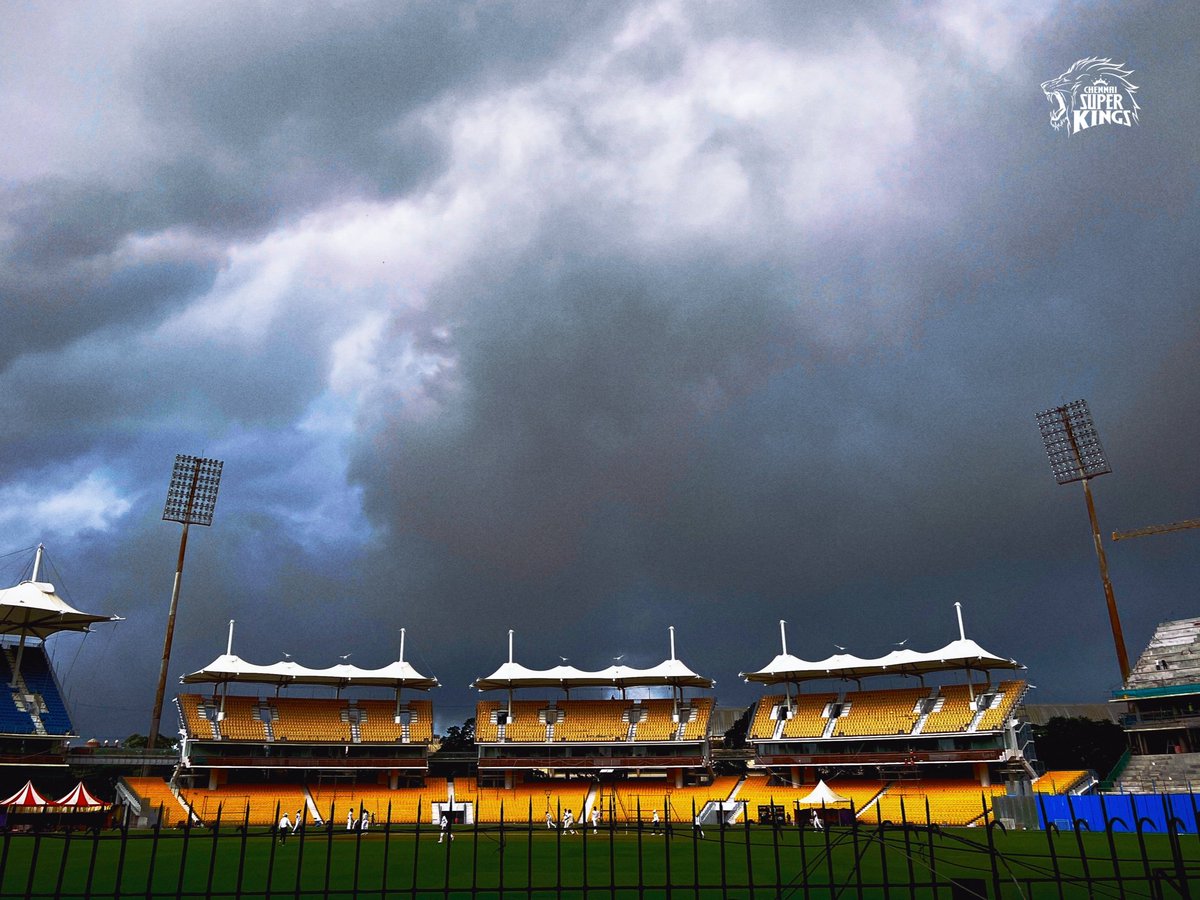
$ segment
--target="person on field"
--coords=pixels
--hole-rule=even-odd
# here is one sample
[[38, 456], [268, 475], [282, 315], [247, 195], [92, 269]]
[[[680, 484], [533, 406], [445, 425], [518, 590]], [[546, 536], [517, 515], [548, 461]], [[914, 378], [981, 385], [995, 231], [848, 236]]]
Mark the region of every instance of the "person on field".
[[281, 815], [277, 829], [279, 842], [281, 845], [285, 843], [288, 832], [292, 829], [292, 825], [286, 812]]
[[823, 831], [823, 824], [817, 811], [814, 807], [811, 812], [811, 826], [814, 830]]
[[568, 808], [563, 815], [562, 826], [563, 832], [575, 835], [578, 833], [573, 829], [574, 820], [572, 810]]
[[304, 811], [303, 807], [297, 811], [291, 830], [294, 835], [296, 833], [302, 828]]
[[555, 824], [551, 812], [547, 809], [545, 818], [546, 822], [546, 827], [551, 830], [555, 830]]
[[655, 809], [653, 811], [651, 824], [652, 826], [652, 835], [660, 835], [661, 822], [658, 811], [659, 810]]
[[697, 834], [702, 840], [705, 836], [702, 827], [701, 817], [699, 813], [697, 813], [694, 818], [693, 829], [695, 834]]
[[346, 828], [347, 831], [354, 831], [355, 819], [354, 814], [352, 809], [348, 809], [347, 813]]
[[360, 829], [364, 834], [368, 831], [370, 824], [370, 814], [365, 810], [363, 810], [360, 821]]
[[440, 833], [438, 843], [442, 843], [444, 838], [448, 835], [451, 842], [454, 840], [454, 836], [450, 829], [450, 821], [447, 815], [443, 813], [440, 820]]
[[593, 805], [590, 818], [594, 835], [598, 833], [598, 827], [601, 817], [600, 805], [597, 803]]

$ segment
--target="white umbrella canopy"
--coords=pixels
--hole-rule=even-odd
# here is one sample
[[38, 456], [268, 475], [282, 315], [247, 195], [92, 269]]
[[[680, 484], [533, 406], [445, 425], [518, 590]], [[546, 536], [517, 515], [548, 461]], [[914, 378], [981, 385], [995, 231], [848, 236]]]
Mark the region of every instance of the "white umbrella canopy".
[[85, 613], [72, 607], [56, 593], [54, 585], [45, 582], [25, 581], [0, 591], [0, 633], [36, 637], [42, 640], [61, 631], [88, 632], [93, 623], [119, 621], [119, 617]]

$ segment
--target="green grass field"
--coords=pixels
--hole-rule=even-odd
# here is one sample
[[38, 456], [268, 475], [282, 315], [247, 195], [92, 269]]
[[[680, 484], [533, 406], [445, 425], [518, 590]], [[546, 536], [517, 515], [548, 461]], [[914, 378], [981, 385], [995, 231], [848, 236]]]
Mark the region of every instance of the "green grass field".
[[[120, 833], [7, 837], [0, 884], [3, 897], [285, 897], [420, 896], [435, 897], [500, 896], [501, 879], [508, 897], [577, 898], [590, 897], [677, 898], [932, 897], [931, 880], [943, 884], [938, 896], [950, 897], [950, 879], [983, 878], [987, 896], [994, 896], [992, 860], [985, 829], [946, 829], [939, 834], [869, 829], [831, 829], [827, 834], [760, 828], [707, 829], [705, 840], [695, 840], [689, 829], [667, 838], [619, 831], [585, 838], [542, 831], [506, 831], [503, 848], [496, 830], [459, 828], [454, 843], [438, 844], [436, 831], [355, 834], [315, 832], [291, 837], [282, 846], [266, 831], [212, 833], [198, 828], [190, 836], [131, 832], [122, 856]], [[1144, 857], [1136, 835], [1089, 834], [1052, 836], [1054, 857], [1043, 832], [994, 832], [996, 869], [1004, 897], [1182, 896], [1165, 881], [1176, 871], [1168, 836], [1146, 834]], [[1200, 840], [1192, 834], [1180, 837], [1179, 854], [1200, 888]]]

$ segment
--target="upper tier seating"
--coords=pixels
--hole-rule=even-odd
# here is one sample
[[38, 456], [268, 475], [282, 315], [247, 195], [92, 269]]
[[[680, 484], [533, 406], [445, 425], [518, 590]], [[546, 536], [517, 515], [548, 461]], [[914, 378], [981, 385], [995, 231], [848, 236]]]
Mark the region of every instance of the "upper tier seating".
[[224, 717], [219, 723], [220, 734], [227, 740], [267, 742], [267, 735], [263, 722], [259, 717], [259, 702], [257, 698], [237, 695], [230, 695], [223, 698]]
[[20, 675], [25, 687], [25, 694], [33, 696], [32, 704], [25, 696], [13, 697], [19, 692], [9, 687], [18, 650], [10, 645], [0, 645], [0, 732], [23, 734], [38, 734], [29, 706], [36, 712], [47, 735], [69, 735], [74, 733], [66, 707], [42, 645], [27, 645], [21, 655]]
[[[476, 740], [481, 743], [510, 742], [566, 742], [611, 743], [628, 741], [632, 724], [634, 741], [701, 741], [706, 737], [713, 705], [712, 698], [702, 697], [683, 701], [680, 705], [669, 699], [621, 700], [564, 700], [553, 703], [543, 700], [512, 701], [512, 722], [500, 726], [496, 721], [508, 714], [508, 703], [503, 701], [478, 701], [476, 709]], [[676, 715], [683, 717], [684, 721], [676, 723]], [[547, 730], [548, 721], [553, 727]]]
[[783, 730], [783, 736], [787, 738], [820, 737], [829, 721], [823, 714], [828, 704], [836, 700], [838, 695], [831, 693], [821, 693], [817, 694], [800, 694], [793, 698], [793, 717], [787, 720]]
[[[360, 716], [358, 725], [362, 742], [389, 742], [428, 743], [432, 738], [432, 702], [427, 700], [413, 700], [402, 703], [400, 713], [401, 722], [396, 722], [396, 706], [393, 701], [379, 700], [359, 700], [356, 705]], [[405, 717], [408, 721], [406, 737]]]
[[[976, 709], [972, 701], [971, 689], [966, 685], [948, 685], [940, 687], [941, 707], [928, 715], [921, 734], [960, 732], [966, 730], [976, 713]], [[974, 697], [978, 697], [985, 689], [985, 685], [977, 684], [973, 686]]]
[[751, 740], [764, 740], [773, 737], [776, 720], [772, 715], [785, 700], [784, 695], [768, 695], [762, 697], [758, 702], [754, 715], [747, 732], [747, 738]]
[[985, 712], [975, 730], [980, 731], [989, 731], [1001, 729], [1010, 716], [1013, 709], [1025, 694], [1028, 686], [1025, 681], [1017, 680], [1002, 681], [998, 687], [998, 698], [995, 706]]
[[919, 700], [929, 693], [926, 688], [907, 688], [905, 689], [848, 692], [844, 698], [850, 709], [838, 721], [833, 731], [833, 736], [859, 736], [905, 734], [911, 732], [918, 718], [915, 708]]
[[352, 741], [352, 730], [347, 718], [347, 705], [345, 701], [336, 700], [293, 698], [275, 698], [270, 702], [273, 713], [271, 726], [275, 741], [335, 742], [348, 743]]
[[628, 722], [622, 719], [628, 704], [619, 700], [564, 700], [557, 703], [561, 716], [554, 726], [553, 741], [609, 742], [625, 740], [628, 732]]
[[653, 699], [644, 699], [634, 707], [643, 711], [643, 717], [637, 724], [634, 736], [635, 741], [665, 741], [674, 738], [676, 724], [673, 718], [674, 704], [673, 700]]
[[213, 714], [216, 707], [198, 695], [192, 694], [180, 694], [177, 698], [178, 706], [181, 714], [183, 727], [190, 737], [208, 740], [214, 739], [215, 735], [214, 731]]

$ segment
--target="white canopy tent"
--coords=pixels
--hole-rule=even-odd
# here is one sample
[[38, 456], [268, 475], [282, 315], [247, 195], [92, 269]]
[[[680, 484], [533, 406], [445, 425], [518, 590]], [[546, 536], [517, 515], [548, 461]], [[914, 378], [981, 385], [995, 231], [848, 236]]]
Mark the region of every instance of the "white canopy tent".
[[816, 806], [850, 802], [849, 798], [841, 796], [828, 787], [824, 780], [820, 780], [812, 792], [797, 801], [799, 804]]
[[121, 621], [120, 617], [84, 613], [71, 606], [57, 594], [54, 584], [38, 581], [44, 549], [40, 543], [37, 548], [31, 578], [12, 587], [0, 590], [0, 635], [19, 635], [17, 655], [13, 669], [11, 687], [16, 685], [26, 641], [30, 636], [44, 641], [51, 635], [66, 631], [81, 633], [91, 632], [91, 625], [101, 622]]

